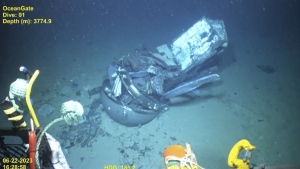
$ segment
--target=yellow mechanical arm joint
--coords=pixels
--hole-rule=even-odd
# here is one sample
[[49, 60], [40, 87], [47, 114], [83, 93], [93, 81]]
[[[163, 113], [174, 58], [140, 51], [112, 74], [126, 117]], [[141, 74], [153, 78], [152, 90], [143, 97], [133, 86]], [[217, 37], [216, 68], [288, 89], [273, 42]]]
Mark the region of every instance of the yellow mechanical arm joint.
[[233, 168], [244, 169], [249, 169], [248, 163], [249, 165], [250, 161], [249, 160], [243, 161], [245, 160], [239, 159], [238, 160], [238, 156], [241, 150], [243, 149], [247, 151], [251, 151], [255, 149], [255, 146], [251, 145], [251, 144], [248, 140], [244, 139], [238, 141], [233, 147], [230, 152], [228, 158], [228, 166]]

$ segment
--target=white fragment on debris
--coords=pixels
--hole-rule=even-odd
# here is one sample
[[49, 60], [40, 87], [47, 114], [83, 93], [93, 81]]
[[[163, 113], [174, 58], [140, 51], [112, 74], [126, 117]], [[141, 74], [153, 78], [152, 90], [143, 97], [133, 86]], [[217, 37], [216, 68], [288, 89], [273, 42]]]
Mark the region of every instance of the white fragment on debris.
[[55, 109], [55, 107], [49, 104], [45, 104], [41, 106], [38, 110], [38, 114], [42, 116], [47, 117], [51, 115]]

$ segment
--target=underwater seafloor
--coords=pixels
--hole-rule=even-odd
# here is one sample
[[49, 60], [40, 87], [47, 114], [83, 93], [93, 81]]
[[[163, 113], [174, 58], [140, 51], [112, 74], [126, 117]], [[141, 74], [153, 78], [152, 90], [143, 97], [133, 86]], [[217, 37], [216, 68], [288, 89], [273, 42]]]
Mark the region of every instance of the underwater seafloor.
[[[101, 109], [99, 95], [89, 96], [88, 91], [100, 86], [106, 75], [106, 68], [114, 59], [126, 54], [141, 43], [149, 44], [151, 50], [162, 44], [167, 43], [180, 34], [179, 29], [166, 33], [166, 28], [161, 31], [138, 32], [128, 29], [124, 32], [117, 28], [101, 33], [101, 29], [90, 32], [88, 36], [82, 37], [78, 32], [70, 30], [65, 34], [59, 31], [55, 39], [49, 40], [41, 34], [33, 38], [27, 43], [16, 41], [15, 46], [11, 46], [11, 51], [16, 45], [18, 49], [11, 54], [8, 64], [2, 66], [2, 73], [11, 75], [2, 77], [1, 97], [8, 89], [9, 84], [22, 75], [18, 71], [19, 64], [24, 64], [31, 70], [40, 69], [40, 74], [32, 90], [32, 96], [39, 121], [43, 127], [53, 120], [60, 117], [60, 107], [63, 102], [70, 100], [78, 101], [83, 105], [85, 112], [93, 111], [94, 117], [93, 122], [79, 127], [71, 127], [63, 122], [58, 123], [47, 131], [60, 142], [69, 164], [73, 169], [90, 168], [102, 168], [108, 165], [131, 165], [138, 169], [153, 169], [164, 168], [164, 162], [163, 153], [165, 148], [173, 144], [181, 144], [190, 143], [200, 165], [205, 168], [227, 168], [227, 158], [230, 150], [235, 143], [242, 139], [248, 139], [256, 148], [252, 153], [251, 165], [265, 164], [269, 166], [296, 164], [300, 156], [297, 147], [300, 141], [299, 108], [300, 79], [296, 75], [300, 70], [297, 59], [300, 55], [300, 51], [296, 44], [291, 42], [292, 35], [286, 36], [288, 33], [276, 36], [265, 36], [230, 22], [224, 21], [229, 39], [229, 45], [222, 54], [219, 72], [221, 80], [208, 87], [201, 89], [205, 95], [188, 102], [180, 97], [173, 99], [169, 110], [145, 125], [136, 127], [126, 127], [115, 122]], [[52, 110], [48, 115], [37, 112], [43, 105]], [[86, 135], [92, 125], [95, 132], [92, 137]], [[181, 26], [189, 29], [193, 22]], [[9, 121], [1, 124], [10, 125]]]

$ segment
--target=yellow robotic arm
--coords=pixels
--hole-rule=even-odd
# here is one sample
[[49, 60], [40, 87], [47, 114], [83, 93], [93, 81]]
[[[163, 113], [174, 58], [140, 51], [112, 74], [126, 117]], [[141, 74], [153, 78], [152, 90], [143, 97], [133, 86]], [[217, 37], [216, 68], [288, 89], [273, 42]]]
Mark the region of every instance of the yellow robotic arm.
[[[242, 169], [249, 169], [248, 163], [249, 164], [250, 162], [251, 154], [250, 150], [251, 151], [255, 149], [255, 146], [251, 145], [249, 141], [245, 139], [241, 139], [243, 140], [238, 141], [233, 147], [230, 152], [228, 158], [228, 166], [233, 168]], [[242, 149], [246, 150], [246, 154], [244, 158], [245, 159], [238, 159], [238, 156], [240, 152]]]

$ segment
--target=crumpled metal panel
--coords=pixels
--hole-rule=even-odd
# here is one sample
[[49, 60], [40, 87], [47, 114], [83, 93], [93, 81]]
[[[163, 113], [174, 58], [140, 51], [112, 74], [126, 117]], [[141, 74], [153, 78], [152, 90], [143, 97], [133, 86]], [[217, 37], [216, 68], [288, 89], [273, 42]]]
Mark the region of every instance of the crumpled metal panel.
[[171, 46], [172, 50], [174, 56], [176, 61], [181, 65], [181, 69], [184, 70], [190, 66], [193, 62], [197, 62], [197, 64], [200, 64], [215, 54], [216, 50], [215, 49], [220, 46], [220, 43], [224, 43], [227, 39], [227, 35], [226, 33], [224, 24], [222, 20], [211, 20], [204, 17], [199, 21], [197, 22], [177, 39], [173, 43]]

